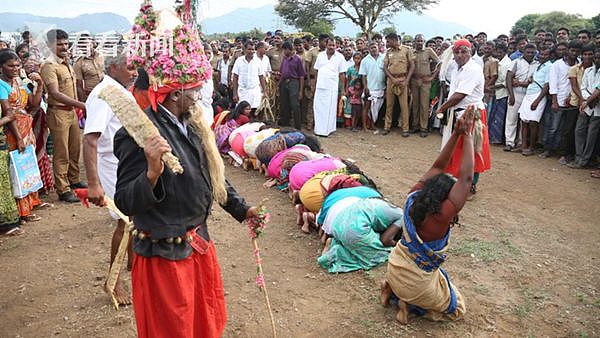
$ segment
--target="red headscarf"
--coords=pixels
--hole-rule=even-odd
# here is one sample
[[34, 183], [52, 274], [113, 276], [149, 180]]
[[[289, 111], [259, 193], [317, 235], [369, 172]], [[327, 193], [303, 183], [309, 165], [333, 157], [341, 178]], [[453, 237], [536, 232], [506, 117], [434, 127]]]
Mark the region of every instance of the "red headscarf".
[[453, 49], [451, 50], [455, 51], [461, 47], [466, 47], [470, 49], [472, 48], [472, 46], [470, 42], [466, 39], [460, 39], [456, 41], [455, 41], [453, 45]]
[[159, 103], [162, 104], [170, 93], [176, 90], [185, 90], [195, 88], [200, 86], [204, 83], [201, 81], [196, 82], [191, 82], [183, 84], [176, 82], [160, 86], [155, 86], [151, 85], [148, 90], [148, 98], [153, 111], [157, 112], [157, 106]]

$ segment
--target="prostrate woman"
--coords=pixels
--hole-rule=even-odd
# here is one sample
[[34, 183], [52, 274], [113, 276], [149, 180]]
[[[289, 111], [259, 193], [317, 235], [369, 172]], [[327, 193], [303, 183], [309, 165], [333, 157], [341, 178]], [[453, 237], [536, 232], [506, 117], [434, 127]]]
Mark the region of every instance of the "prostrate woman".
[[245, 101], [240, 101], [233, 111], [223, 111], [215, 117], [213, 128], [218, 149], [223, 154], [227, 153], [231, 148], [229, 142], [229, 136], [235, 129], [249, 122], [248, 116], [251, 110], [249, 103]]
[[[453, 133], [433, 165], [411, 190], [404, 207], [404, 222], [401, 239], [391, 253], [389, 257], [386, 279], [382, 284], [381, 303], [387, 307], [392, 295], [398, 298], [399, 309], [396, 319], [405, 325], [408, 321], [409, 307], [433, 320], [451, 319], [456, 320], [463, 316], [466, 310], [463, 298], [456, 287], [450, 283], [449, 277], [440, 266], [445, 261], [451, 225], [464, 205], [472, 183], [474, 170], [474, 151], [471, 133], [473, 128], [474, 114], [473, 106], [469, 106], [463, 116], [457, 122]], [[444, 172], [459, 140], [462, 144], [462, 160], [458, 180]]]

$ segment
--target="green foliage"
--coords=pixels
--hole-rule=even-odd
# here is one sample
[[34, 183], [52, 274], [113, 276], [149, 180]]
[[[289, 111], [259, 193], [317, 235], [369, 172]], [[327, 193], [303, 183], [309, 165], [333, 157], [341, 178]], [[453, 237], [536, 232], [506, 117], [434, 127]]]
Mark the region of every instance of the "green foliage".
[[203, 36], [206, 40], [216, 40], [220, 41], [224, 38], [231, 40], [238, 36], [245, 37], [249, 37], [256, 38], [262, 40], [266, 34], [257, 28], [253, 28], [252, 30], [239, 32], [235, 32], [217, 33]]
[[524, 30], [528, 34], [534, 31], [535, 22], [540, 16], [540, 14], [527, 14], [519, 19], [514, 25], [511, 30], [510, 34], [515, 35], [516, 30], [520, 29]]
[[331, 36], [333, 35], [333, 33], [334, 25], [330, 22], [326, 20], [322, 19], [318, 19], [316, 20], [315, 20], [308, 26], [299, 27], [301, 31], [310, 33], [315, 36], [317, 36], [320, 34], [327, 34]]
[[559, 11], [555, 11], [543, 14], [528, 14], [520, 18], [513, 26], [511, 30], [512, 35], [518, 29], [522, 29], [530, 36], [538, 29], [543, 29], [551, 32], [555, 35], [560, 27], [567, 27], [573, 36], [578, 31], [582, 29], [587, 29], [593, 32], [597, 29], [600, 29], [600, 14], [590, 19], [583, 18], [580, 14], [570, 14]]
[[381, 35], [385, 37], [386, 36], [391, 33], [397, 33], [397, 31], [395, 26], [390, 26], [383, 28], [380, 32]]
[[348, 19], [361, 29], [361, 31], [370, 35], [374, 30], [378, 22], [389, 18], [399, 11], [403, 10], [420, 12], [432, 4], [436, 4], [439, 0], [363, 0], [358, 2], [353, 0], [279, 0], [275, 10], [285, 21], [288, 24], [304, 30], [308, 27], [312, 27], [314, 20], [321, 20], [333, 25], [336, 20], [343, 19]]

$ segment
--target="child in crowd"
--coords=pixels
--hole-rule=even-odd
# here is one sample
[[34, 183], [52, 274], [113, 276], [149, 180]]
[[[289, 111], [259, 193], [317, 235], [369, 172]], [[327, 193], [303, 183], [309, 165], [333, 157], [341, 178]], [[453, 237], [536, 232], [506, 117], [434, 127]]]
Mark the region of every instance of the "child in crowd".
[[363, 86], [362, 81], [354, 81], [354, 85], [348, 88], [348, 95], [350, 99], [351, 109], [351, 121], [352, 131], [355, 132], [359, 130], [358, 125], [358, 120], [360, 119], [363, 106], [363, 102], [362, 98], [363, 92]]

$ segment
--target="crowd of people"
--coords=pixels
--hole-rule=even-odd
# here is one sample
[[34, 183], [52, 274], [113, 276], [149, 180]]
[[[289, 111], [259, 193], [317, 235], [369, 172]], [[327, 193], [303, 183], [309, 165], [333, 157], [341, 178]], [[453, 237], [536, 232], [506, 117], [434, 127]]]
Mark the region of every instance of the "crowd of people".
[[[262, 40], [244, 37], [204, 44], [202, 53], [213, 70], [191, 71], [195, 65], [181, 63], [181, 75], [170, 75], [152, 68], [166, 65], [164, 58], [148, 67], [133, 64], [122, 45], [115, 55], [105, 56], [95, 52], [72, 59], [68, 33], [56, 28], [46, 33], [49, 54], [43, 60], [27, 31], [14, 49], [0, 40], [0, 106], [2, 110], [0, 142], [0, 231], [5, 235], [22, 235], [22, 224], [40, 220], [34, 210], [54, 206], [40, 198], [55, 190], [61, 202], [80, 202], [72, 190], [87, 188], [89, 201], [104, 207], [108, 196], [134, 223], [130, 248], [134, 308], [140, 337], [162, 333], [184, 336], [220, 336], [225, 323], [223, 289], [215, 251], [205, 223], [214, 199], [238, 221], [257, 217], [257, 208], [249, 206], [224, 177], [223, 158], [242, 168], [262, 171], [268, 179], [264, 186], [288, 192], [302, 232], [316, 232], [325, 246], [316, 263], [331, 273], [347, 272], [389, 264], [382, 286], [382, 305], [398, 304], [397, 321], [407, 323], [410, 312], [436, 320], [461, 318], [466, 311], [464, 299], [442, 268], [451, 228], [464, 204], [475, 195], [480, 174], [491, 168], [490, 145], [502, 145], [507, 152], [520, 152], [523, 156], [558, 157], [559, 162], [571, 168], [595, 168], [591, 177], [600, 178], [598, 167], [600, 114], [600, 32], [579, 31], [574, 41], [566, 27], [555, 33], [537, 30], [531, 40], [522, 32], [489, 40], [484, 32], [452, 40], [441, 37], [402, 39], [396, 34], [365, 36], [353, 39], [322, 35], [288, 39], [280, 30]], [[386, 136], [398, 125], [402, 138], [416, 134], [424, 138], [437, 129], [442, 135], [442, 150], [432, 166], [411, 190], [403, 208], [386, 201], [374, 182], [350, 160], [325, 153], [318, 138], [330, 136], [339, 127]], [[30, 146], [34, 146], [44, 188], [17, 200], [11, 191], [8, 152]], [[131, 130], [126, 130], [114, 111], [120, 107], [103, 95], [114, 87], [137, 109], [144, 110], [158, 132], [141, 143]], [[117, 223], [111, 247], [111, 265], [128, 222], [111, 213]], [[164, 153], [174, 153], [185, 169], [182, 174], [167, 170], [162, 160]], [[130, 295], [119, 279], [113, 291], [120, 305], [132, 303]], [[80, 179], [79, 161], [82, 147], [87, 184]], [[191, 286], [182, 282], [191, 278], [205, 282], [211, 287]], [[94, 39], [84, 35], [82, 40], [94, 52]], [[177, 47], [197, 54], [192, 42]], [[174, 299], [185, 301], [185, 308], [178, 311]], [[175, 325], [183, 319], [205, 324]]]

